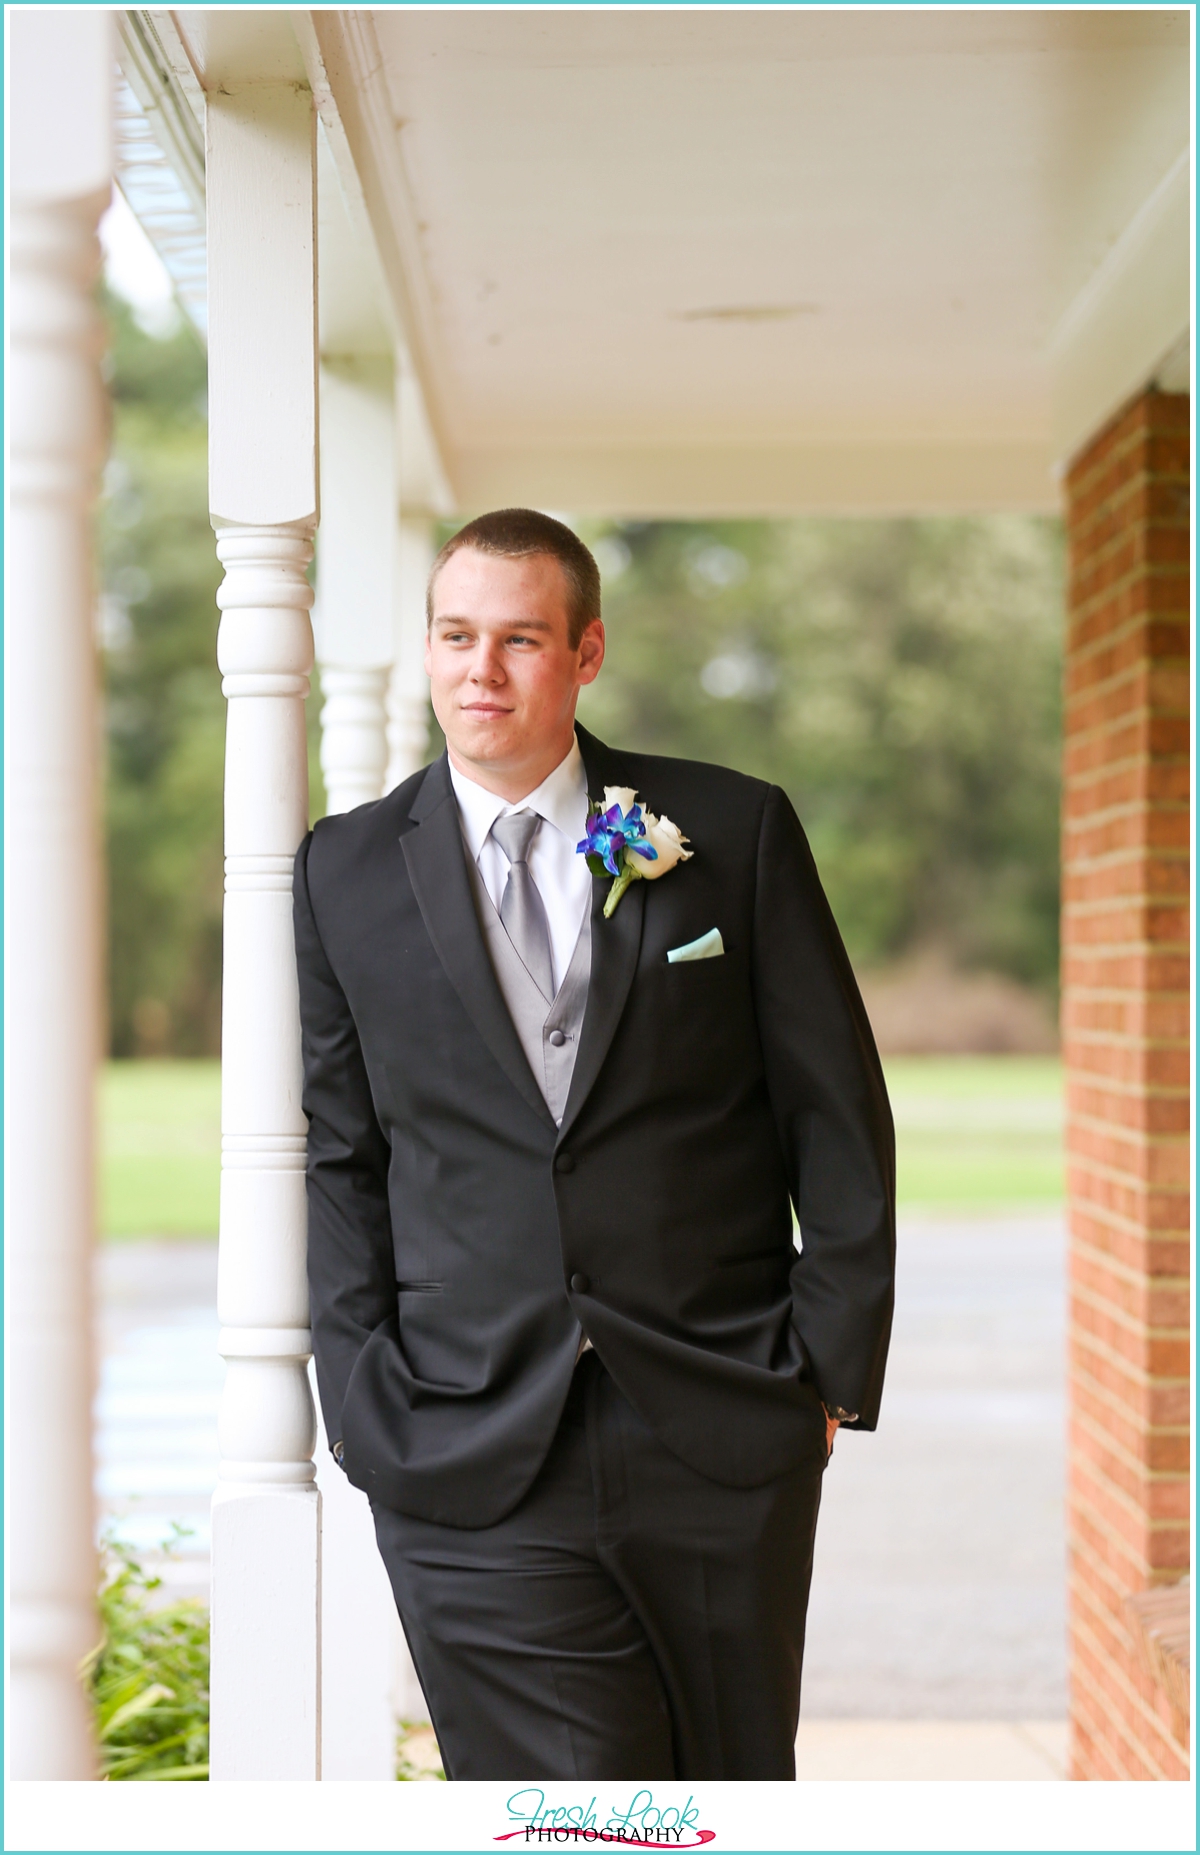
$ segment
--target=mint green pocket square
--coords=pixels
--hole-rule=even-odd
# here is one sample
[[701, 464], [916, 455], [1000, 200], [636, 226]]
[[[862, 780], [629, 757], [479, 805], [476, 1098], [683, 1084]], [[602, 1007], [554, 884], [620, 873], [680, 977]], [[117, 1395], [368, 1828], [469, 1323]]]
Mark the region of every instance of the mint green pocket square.
[[721, 934], [718, 929], [714, 928], [701, 937], [676, 949], [668, 950], [667, 961], [671, 963], [709, 959], [722, 956], [725, 951]]

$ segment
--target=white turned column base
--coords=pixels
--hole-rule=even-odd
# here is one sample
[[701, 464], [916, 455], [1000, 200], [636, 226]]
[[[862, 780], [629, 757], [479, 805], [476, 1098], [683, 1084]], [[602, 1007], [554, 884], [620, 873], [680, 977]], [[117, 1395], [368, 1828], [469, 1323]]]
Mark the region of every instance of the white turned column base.
[[316, 1488], [239, 1486], [221, 1483], [214, 1498], [212, 1513], [213, 1564], [210, 1767], [212, 1781], [320, 1780], [320, 1565], [321, 1501]]
[[388, 696], [387, 746], [388, 760], [383, 789], [389, 793], [412, 773], [426, 765], [429, 759], [429, 717], [427, 689], [413, 695], [400, 687], [401, 673], [398, 665], [393, 670]]
[[387, 748], [385, 733], [385, 699], [389, 673], [387, 669], [321, 665], [322, 695], [320, 760], [326, 788], [326, 813], [339, 814], [379, 798], [383, 793]]
[[293, 856], [307, 825], [307, 754], [304, 707], [312, 658], [309, 524], [221, 525], [216, 545], [227, 575], [219, 591], [218, 659], [229, 704], [226, 757], [226, 887], [223, 988], [222, 1163], [218, 1306], [227, 1372], [218, 1418], [220, 1478], [213, 1505], [212, 1576], [211, 1774], [212, 1780], [314, 1780], [320, 1777], [320, 1496], [314, 1484], [315, 1417], [309, 1383], [305, 1176], [306, 1125], [300, 1105], [302, 1078], [291, 898]]

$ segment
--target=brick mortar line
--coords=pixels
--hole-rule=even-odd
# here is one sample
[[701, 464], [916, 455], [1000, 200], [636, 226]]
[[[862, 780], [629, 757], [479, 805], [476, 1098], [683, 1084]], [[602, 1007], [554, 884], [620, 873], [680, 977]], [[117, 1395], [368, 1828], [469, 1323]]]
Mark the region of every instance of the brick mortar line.
[[[1075, 496], [1090, 482], [1094, 482], [1101, 472], [1111, 470], [1116, 463], [1126, 458], [1129, 450], [1137, 444], [1146, 445], [1153, 440], [1177, 437], [1186, 442], [1189, 429], [1172, 425], [1163, 429], [1133, 422], [1137, 414], [1140, 398], [1125, 405], [1095, 438], [1089, 449], [1095, 448], [1099, 454], [1093, 464], [1085, 464], [1082, 457], [1069, 474], [1068, 484], [1074, 486], [1078, 470], [1078, 493], [1073, 486], [1070, 493]], [[1123, 437], [1118, 435], [1128, 420], [1130, 425]], [[1111, 441], [1111, 449], [1100, 450], [1101, 444]], [[1154, 472], [1153, 477], [1162, 476], [1162, 472]], [[1123, 483], [1136, 479], [1122, 478]], [[1167, 473], [1172, 481], [1175, 473]]]
[[[1094, 1193], [1095, 1185], [1103, 1185], [1135, 1196], [1168, 1198], [1176, 1220], [1159, 1227], [1148, 1224], [1144, 1215], [1135, 1221], [1136, 1227], [1142, 1230], [1147, 1241], [1152, 1241], [1161, 1235], [1173, 1239], [1175, 1235], [1191, 1228], [1191, 1193], [1189, 1188], [1150, 1188], [1140, 1182], [1091, 1164], [1068, 1153], [1064, 1169], [1068, 1175], [1066, 1185], [1068, 1213], [1073, 1209], [1085, 1212], [1101, 1209], [1099, 1199]], [[1078, 1175], [1086, 1171], [1089, 1184], [1087, 1190]], [[1072, 1182], [1071, 1173], [1077, 1175], [1077, 1182]]]
[[[1160, 801], [1143, 794], [1135, 798], [1095, 808], [1085, 813], [1071, 813], [1068, 809], [1062, 814], [1063, 833], [1103, 830], [1127, 821], [1146, 821], [1163, 817], [1187, 816], [1189, 808], [1186, 800]], [[1143, 841], [1120, 847], [1122, 856], [1161, 854], [1159, 848]], [[1063, 787], [1068, 794], [1072, 788], [1064, 778]], [[1176, 847], [1163, 847], [1176, 849], [1176, 853], [1186, 855], [1186, 849], [1180, 850]], [[1112, 778], [1106, 770], [1104, 779]], [[1102, 853], [1111, 856], [1112, 852]]]
[[[1063, 1075], [1070, 1085], [1079, 1089], [1101, 1089], [1106, 1094], [1114, 1094], [1124, 1102], [1191, 1102], [1191, 1089], [1184, 1084], [1167, 1081], [1126, 1081], [1123, 1076], [1110, 1076], [1097, 1068], [1067, 1068], [1063, 1064]], [[1063, 1101], [1063, 1118], [1079, 1121], [1079, 1110]], [[1089, 1050], [1111, 1050], [1114, 1044], [1096, 1042], [1089, 1045]], [[1176, 1044], [1176, 1048], [1188, 1048], [1183, 1044]]]
[[1069, 1558], [1068, 1585], [1072, 1584], [1073, 1568], [1077, 1565], [1085, 1566], [1092, 1571], [1103, 1590], [1113, 1600], [1112, 1609], [1115, 1616], [1122, 1618], [1124, 1598], [1131, 1594], [1125, 1579], [1130, 1575], [1139, 1580], [1134, 1589], [1138, 1591], [1154, 1587], [1145, 1581], [1154, 1577], [1153, 1569], [1140, 1562], [1136, 1553], [1130, 1552], [1125, 1555], [1132, 1567], [1129, 1573], [1118, 1572], [1107, 1560], [1099, 1558], [1087, 1539], [1070, 1525], [1076, 1514], [1089, 1520], [1094, 1528], [1103, 1536], [1108, 1529], [1083, 1501], [1073, 1501], [1068, 1510], [1069, 1534]]
[[[1142, 1392], [1190, 1390], [1190, 1375], [1186, 1373], [1151, 1373], [1144, 1364], [1131, 1361], [1127, 1355], [1118, 1352], [1099, 1335], [1077, 1330], [1071, 1336], [1073, 1359], [1100, 1359], [1104, 1364]], [[1074, 1374], [1076, 1369], [1073, 1362], [1069, 1370]]]
[[[1072, 1573], [1075, 1566], [1085, 1567], [1093, 1573], [1104, 1594], [1111, 1597], [1114, 1617], [1124, 1617], [1124, 1599], [1145, 1590], [1168, 1588], [1190, 1573], [1185, 1570], [1143, 1567], [1134, 1574], [1139, 1581], [1131, 1592], [1125, 1580], [1125, 1574], [1117, 1571], [1107, 1560], [1099, 1558], [1084, 1536], [1073, 1530], [1070, 1535], [1068, 1585], [1072, 1585]], [[1069, 1518], [1084, 1511], [1084, 1504], [1076, 1503], [1070, 1510]]]
[[[1187, 912], [1189, 899], [1174, 893], [1163, 893], [1152, 890], [1142, 890], [1129, 895], [1114, 895], [1096, 898], [1064, 901], [1062, 910], [1065, 922], [1078, 922], [1094, 920], [1109, 914], [1151, 909], [1169, 909]], [[1111, 945], [1116, 947], [1147, 946], [1158, 952], [1171, 946], [1186, 945], [1186, 939], [1149, 939], [1143, 935], [1129, 941], [1117, 941], [1106, 943], [1083, 943], [1088, 952], [1096, 945]]]
[[[1102, 1114], [1073, 1107], [1068, 1102], [1064, 1109], [1064, 1146], [1066, 1150], [1065, 1134], [1071, 1129], [1121, 1139], [1132, 1145], [1157, 1152], [1188, 1143], [1190, 1137], [1187, 1131], [1167, 1134], [1129, 1127], [1124, 1123]], [[1187, 1091], [1159, 1094], [1138, 1091], [1119, 1099], [1153, 1102], [1190, 1102]], [[1118, 1090], [1105, 1091], [1116, 1095]]]
[[[1190, 1391], [1190, 1379], [1186, 1373], [1160, 1374], [1152, 1372], [1142, 1358], [1132, 1360], [1099, 1333], [1077, 1328], [1070, 1335], [1071, 1351], [1069, 1374], [1073, 1378], [1084, 1372], [1088, 1361], [1099, 1362], [1143, 1396], [1159, 1391]], [[1086, 1297], [1079, 1296], [1087, 1311], [1096, 1311]]]
[[[1063, 858], [1064, 875], [1093, 874], [1122, 869], [1142, 863], [1179, 863], [1190, 867], [1190, 848], [1186, 846], [1156, 845], [1141, 841], [1087, 853], [1081, 852]], [[1080, 834], [1107, 830], [1117, 819], [1094, 814], [1083, 820], [1064, 820], [1064, 837], [1076, 828]], [[1176, 815], [1185, 815], [1182, 806]]]
[[[1143, 696], [1135, 702], [1090, 722], [1064, 725], [1062, 743], [1064, 749], [1095, 744], [1147, 721], [1190, 716], [1190, 698], [1176, 706], [1163, 704], [1160, 698], [1151, 698], [1148, 686]], [[1124, 677], [1068, 690], [1064, 679], [1062, 690], [1063, 715], [1072, 715], [1099, 694], [1112, 695], [1131, 679]], [[1132, 759], [1151, 763], [1180, 761], [1187, 757], [1184, 750], [1155, 749], [1146, 744], [1133, 756], [1124, 754], [1105, 765], [1124, 766]], [[1144, 658], [1131, 669], [1130, 676], [1148, 674], [1161, 664], [1187, 674], [1191, 664], [1172, 659]]]
[[[1132, 1473], [1147, 1493], [1153, 1489], [1189, 1486], [1190, 1470], [1156, 1470], [1150, 1468], [1122, 1445], [1117, 1444], [1095, 1419], [1074, 1407], [1072, 1416], [1079, 1429]], [[1100, 1466], [1100, 1458], [1090, 1454], [1082, 1454], [1073, 1446], [1070, 1451], [1072, 1462], [1087, 1463], [1095, 1472], [1098, 1479], [1124, 1502], [1134, 1499], [1123, 1491], [1119, 1482]], [[1143, 1507], [1137, 1510], [1146, 1525], [1163, 1524], [1161, 1520], [1152, 1520]], [[1170, 1524], [1187, 1525], [1186, 1518]]]
[[1073, 1400], [1074, 1391], [1085, 1392], [1108, 1412], [1113, 1421], [1119, 1418], [1137, 1428], [1142, 1436], [1149, 1440], [1165, 1437], [1191, 1438], [1191, 1426], [1189, 1422], [1178, 1424], [1156, 1424], [1144, 1420], [1137, 1411], [1117, 1390], [1095, 1378], [1083, 1369], [1084, 1361], [1072, 1362], [1067, 1373], [1068, 1417], [1073, 1416], [1077, 1408]]
[[[1086, 1669], [1077, 1666], [1072, 1659], [1071, 1681], [1080, 1683], [1107, 1724], [1110, 1734], [1119, 1741], [1133, 1766], [1151, 1771], [1154, 1781], [1169, 1781], [1163, 1764], [1150, 1748], [1135, 1739], [1128, 1724], [1114, 1709], [1114, 1703]], [[1139, 1695], [1137, 1702], [1137, 1713], [1153, 1723], [1159, 1736], [1170, 1745], [1175, 1746], [1156, 1713], [1148, 1713]], [[1106, 1668], [1112, 1666], [1110, 1657], [1080, 1624], [1080, 1634], [1088, 1639], [1099, 1663]], [[1119, 1767], [1120, 1760], [1110, 1755], [1110, 1762]], [[1126, 1774], [1122, 1772], [1121, 1779], [1131, 1781]]]
[[[1145, 589], [1149, 594], [1190, 588], [1189, 568], [1176, 563], [1145, 563], [1126, 572], [1121, 578], [1083, 594], [1074, 575], [1068, 575], [1065, 597], [1067, 627], [1065, 637], [1067, 660], [1085, 665], [1103, 651], [1121, 643], [1158, 622], [1185, 627], [1188, 615], [1173, 603], [1165, 610], [1151, 595], [1144, 608], [1117, 626], [1107, 625], [1092, 638], [1076, 641], [1079, 630], [1103, 621], [1106, 607], [1115, 608], [1132, 593]], [[1156, 662], [1186, 659], [1186, 647], [1160, 651], [1143, 660]]]
[[[1103, 746], [1116, 735], [1155, 720], [1190, 720], [1190, 708], [1176, 711], [1161, 709], [1146, 703], [1088, 725], [1064, 729], [1063, 749]], [[1187, 766], [1189, 757], [1186, 750], [1155, 749], [1145, 743], [1133, 753], [1125, 752], [1085, 768], [1070, 772], [1066, 777], [1068, 786], [1090, 783], [1110, 772], [1123, 772], [1140, 766], [1157, 767]]]
[[[1092, 1418], [1075, 1406], [1072, 1411], [1073, 1422], [1090, 1438], [1103, 1446], [1106, 1451], [1134, 1475], [1147, 1490], [1158, 1487], [1191, 1485], [1189, 1470], [1166, 1471], [1149, 1469], [1137, 1456], [1130, 1454], [1126, 1446], [1118, 1443]], [[1080, 1459], [1088, 1461], [1106, 1485], [1118, 1493], [1122, 1492], [1119, 1482], [1115, 1481], [1107, 1471], [1102, 1470], [1098, 1459], [1091, 1455], [1081, 1458], [1073, 1445], [1070, 1449], [1072, 1460]]]
[[[1103, 744], [1104, 740], [1134, 727], [1157, 721], [1190, 721], [1190, 704], [1177, 705], [1147, 700], [1138, 702], [1085, 726], [1072, 721], [1075, 712], [1100, 696], [1117, 694], [1118, 685], [1103, 686], [1096, 684], [1083, 691], [1063, 692], [1063, 745], [1068, 746]], [[1139, 758], [1148, 764], [1181, 763], [1185, 756], [1180, 752], [1157, 751], [1147, 747]], [[1182, 674], [1188, 672], [1189, 666], [1182, 664], [1176, 666]]]
[[[1179, 1748], [1156, 1710], [1149, 1705], [1096, 1635], [1086, 1619], [1077, 1616], [1072, 1619], [1072, 1633], [1077, 1630], [1101, 1667], [1112, 1672], [1114, 1684], [1144, 1723], [1152, 1727], [1158, 1736], [1169, 1745]], [[1072, 1666], [1072, 1680], [1080, 1676], [1120, 1734], [1137, 1754], [1141, 1762], [1157, 1768], [1158, 1762], [1145, 1746], [1139, 1746], [1129, 1736], [1129, 1724], [1112, 1713], [1112, 1699], [1106, 1696], [1086, 1669], [1077, 1669]], [[1159, 1768], [1156, 1773], [1160, 1779], [1166, 1776]]]
[[1072, 1242], [1077, 1238], [1074, 1227], [1070, 1225], [1071, 1213], [1076, 1213], [1105, 1228], [1141, 1241], [1191, 1242], [1190, 1217], [1188, 1223], [1170, 1226], [1147, 1233], [1144, 1223], [1112, 1212], [1109, 1208], [1077, 1194], [1068, 1193], [1067, 1207], [1068, 1227]]
[[[1113, 435], [1112, 449], [1102, 451], [1093, 464], [1084, 464], [1082, 458], [1069, 474], [1067, 482], [1069, 499], [1076, 501], [1106, 473], [1110, 472], [1139, 445], [1147, 447], [1155, 440], [1178, 438], [1186, 442], [1189, 436], [1187, 427], [1147, 428], [1141, 425], [1133, 426], [1122, 438], [1115, 437], [1124, 420], [1133, 417], [1132, 408], [1126, 407], [1093, 441], [1097, 449], [1111, 431]], [[1111, 502], [1148, 482], [1162, 481], [1188, 483], [1188, 473], [1151, 471], [1148, 462], [1142, 470], [1122, 476], [1119, 487], [1097, 509], [1106, 509]]]
[[[1185, 588], [1190, 592], [1190, 571], [1179, 563], [1143, 563], [1116, 580], [1085, 594], [1080, 590], [1076, 575], [1068, 573], [1065, 594], [1066, 620], [1065, 649], [1069, 660], [1085, 664], [1103, 650], [1119, 644], [1156, 623], [1186, 626], [1188, 615], [1173, 604], [1163, 610], [1152, 597], [1144, 609], [1120, 621], [1118, 625], [1107, 624], [1093, 638], [1078, 641], [1078, 631], [1104, 619], [1105, 608], [1116, 608], [1130, 593], [1144, 588], [1151, 593]], [[1169, 661], [1185, 656], [1179, 648], [1154, 653], [1149, 661]]]
[[[1166, 1241], [1170, 1243], [1182, 1242], [1190, 1237], [1190, 1221], [1166, 1227], [1161, 1231], [1146, 1233], [1144, 1226], [1118, 1223], [1117, 1219], [1101, 1215], [1105, 1208], [1075, 1193], [1071, 1199], [1068, 1208], [1088, 1217], [1088, 1221], [1099, 1224], [1103, 1227], [1116, 1229], [1120, 1234], [1148, 1242]], [[1069, 1230], [1072, 1242], [1084, 1240], [1081, 1233], [1077, 1234], [1073, 1227]], [[1187, 1204], [1190, 1211], [1190, 1196]]]
[[[1101, 1668], [1112, 1673], [1115, 1687], [1133, 1706], [1141, 1721], [1152, 1726], [1158, 1738], [1177, 1751], [1183, 1750], [1155, 1708], [1142, 1696], [1096, 1633], [1093, 1620], [1100, 1621], [1095, 1612], [1084, 1608], [1082, 1616], [1077, 1609], [1071, 1620], [1071, 1634], [1078, 1632], [1083, 1644], [1087, 1646]], [[1083, 1686], [1104, 1706], [1104, 1692], [1093, 1673], [1073, 1665], [1071, 1672], [1072, 1683], [1081, 1677]], [[1153, 1756], [1147, 1754], [1145, 1748], [1139, 1748], [1146, 1763], [1154, 1763]], [[1086, 1595], [1082, 1589], [1073, 1587], [1076, 1596], [1081, 1599]], [[1109, 1705], [1114, 1704], [1116, 1697], [1109, 1695]], [[1129, 1723], [1124, 1721], [1126, 1733], [1130, 1730]]]
[[1074, 1239], [1070, 1246], [1072, 1256], [1092, 1261], [1106, 1272], [1136, 1288], [1146, 1288], [1148, 1293], [1162, 1290], [1170, 1292], [1187, 1291], [1191, 1285], [1191, 1274], [1162, 1276], [1152, 1275], [1114, 1257], [1111, 1252], [1096, 1248], [1084, 1239]]
[[[1150, 1564], [1150, 1551], [1156, 1543], [1171, 1537], [1182, 1537], [1190, 1542], [1190, 1528], [1186, 1519], [1170, 1522], [1152, 1521], [1144, 1513], [1130, 1507], [1115, 1484], [1103, 1478], [1103, 1491], [1111, 1497], [1112, 1505], [1126, 1512], [1144, 1538], [1146, 1550], [1140, 1550], [1119, 1536], [1114, 1537], [1111, 1516], [1100, 1512], [1092, 1501], [1082, 1496], [1079, 1483], [1073, 1478], [1069, 1489], [1068, 1512], [1088, 1521], [1097, 1535], [1121, 1550], [1130, 1564], [1137, 1567], [1137, 1576], [1144, 1582], [1137, 1588], [1154, 1588], [1147, 1583], [1159, 1569]], [[1074, 1555], [1082, 1556], [1084, 1543], [1073, 1531], [1070, 1548]]]
[[[1190, 1039], [1184, 1037], [1166, 1038], [1149, 1038], [1132, 1033], [1082, 1025], [1070, 1027], [1068, 1040], [1072, 1046], [1103, 1047], [1125, 1051], [1168, 1052], [1190, 1049]], [[1123, 992], [1073, 985], [1064, 988], [1063, 997], [1072, 1001], [1123, 1005], [1133, 996], [1146, 997], [1135, 989]], [[1153, 994], [1156, 1003], [1168, 997], [1190, 1004], [1190, 991], [1181, 991], [1170, 995]], [[1075, 1073], [1064, 1057], [1064, 1074]]]
[[[1183, 1185], [1167, 1186], [1146, 1181], [1136, 1174], [1097, 1159], [1075, 1153], [1064, 1140], [1065, 1167], [1085, 1169], [1094, 1180], [1147, 1196], [1155, 1195], [1190, 1201], [1190, 1188]], [[1187, 1135], [1172, 1138], [1172, 1144], [1178, 1148], [1188, 1145]], [[1167, 1146], [1165, 1142], [1142, 1150], [1160, 1152]], [[1168, 1229], [1181, 1228], [1172, 1224]]]
[[[1145, 512], [1131, 511], [1122, 522], [1119, 507], [1101, 505], [1079, 525], [1078, 517], [1067, 521], [1067, 582], [1073, 591], [1081, 579], [1089, 578], [1121, 556], [1134, 556], [1117, 581], [1111, 581], [1107, 590], [1125, 587], [1140, 577], [1159, 577], [1165, 574], [1183, 575], [1187, 570], [1187, 561], [1155, 558], [1152, 544], [1161, 537], [1188, 536], [1187, 519], [1146, 517]], [[1072, 610], [1079, 610], [1085, 600], [1077, 598]], [[1096, 529], [1107, 525], [1108, 534], [1097, 534]], [[1099, 596], [1095, 592], [1083, 596], [1089, 601]]]
[[[1153, 909], [1189, 913], [1189, 898], [1172, 893], [1142, 891], [1129, 895], [1116, 895], [1084, 900], [1065, 900], [1062, 907], [1064, 925], [1098, 920], [1123, 912], [1143, 912]], [[1124, 952], [1130, 949], [1144, 949], [1151, 952], [1164, 952], [1180, 946], [1187, 947], [1187, 936], [1154, 938], [1144, 932], [1126, 939], [1094, 942], [1090, 941], [1072, 944], [1069, 951], [1090, 954], [1104, 947]]]
[[[1143, 580], [1187, 578], [1189, 561], [1154, 556], [1153, 542], [1163, 537], [1187, 536], [1189, 531], [1186, 520], [1146, 519], [1144, 513], [1133, 513], [1124, 523], [1112, 520], [1117, 511], [1099, 509], [1095, 515], [1097, 526], [1107, 521], [1113, 530], [1100, 538], [1068, 520], [1067, 537], [1066, 583], [1071, 616], [1084, 612], [1088, 606], [1125, 590]], [[1084, 593], [1079, 582], [1092, 579], [1115, 561], [1133, 556], [1118, 576], [1103, 587]]]
[[[1116, 1304], [1100, 1296], [1097, 1292], [1073, 1281], [1070, 1286], [1071, 1299], [1094, 1312], [1102, 1312], [1120, 1329], [1149, 1343], [1156, 1341], [1169, 1343], [1190, 1338], [1190, 1323], [1186, 1321], [1180, 1326], [1165, 1326], [1151, 1325], [1143, 1319], [1128, 1315]], [[1082, 1343], [1082, 1335], [1073, 1332], [1072, 1338]]]

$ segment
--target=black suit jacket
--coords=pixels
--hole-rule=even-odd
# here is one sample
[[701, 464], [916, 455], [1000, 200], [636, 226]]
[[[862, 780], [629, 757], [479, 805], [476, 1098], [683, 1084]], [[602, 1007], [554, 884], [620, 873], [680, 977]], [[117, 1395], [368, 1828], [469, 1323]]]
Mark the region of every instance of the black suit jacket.
[[[581, 1325], [620, 1388], [663, 1443], [699, 1472], [727, 1485], [757, 1486], [811, 1455], [821, 1398], [875, 1427], [891, 1322], [894, 1260], [894, 1141], [883, 1076], [858, 990], [797, 817], [780, 789], [711, 765], [613, 751], [578, 729], [590, 794], [623, 784], [681, 826], [695, 855], [656, 881], [634, 881], [609, 921], [601, 917], [609, 879], [593, 883], [591, 986], [562, 1131], [556, 1129], [518, 1043], [477, 923], [453, 791], [444, 757], [378, 802], [319, 822], [296, 856], [295, 905], [308, 1135], [309, 1272], [314, 1349], [324, 1420], [351, 1480], [385, 1507], [460, 1526], [487, 1526], [516, 1505], [544, 1461], [570, 1384]], [[666, 953], [718, 927], [725, 956], [670, 965]], [[793, 1247], [793, 1205], [803, 1238]]]

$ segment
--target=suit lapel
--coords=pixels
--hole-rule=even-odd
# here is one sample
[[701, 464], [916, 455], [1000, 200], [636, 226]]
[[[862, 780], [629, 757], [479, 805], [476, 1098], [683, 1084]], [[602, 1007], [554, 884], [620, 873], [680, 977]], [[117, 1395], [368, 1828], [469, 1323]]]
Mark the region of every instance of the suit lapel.
[[[591, 910], [591, 968], [587, 1002], [580, 1038], [580, 1044], [559, 1137], [565, 1136], [599, 1075], [626, 1004], [640, 954], [646, 887], [644, 880], [631, 883], [610, 919], [603, 919], [603, 909], [613, 879], [594, 877]], [[600, 801], [605, 784], [624, 784], [610, 749], [578, 725], [576, 730], [587, 776], [589, 800]]]
[[412, 887], [433, 946], [462, 1003], [497, 1062], [538, 1116], [553, 1127], [553, 1120], [531, 1072], [495, 977], [477, 919], [467, 871], [458, 813], [445, 755], [431, 767], [408, 814], [419, 828], [406, 831], [400, 840]]

